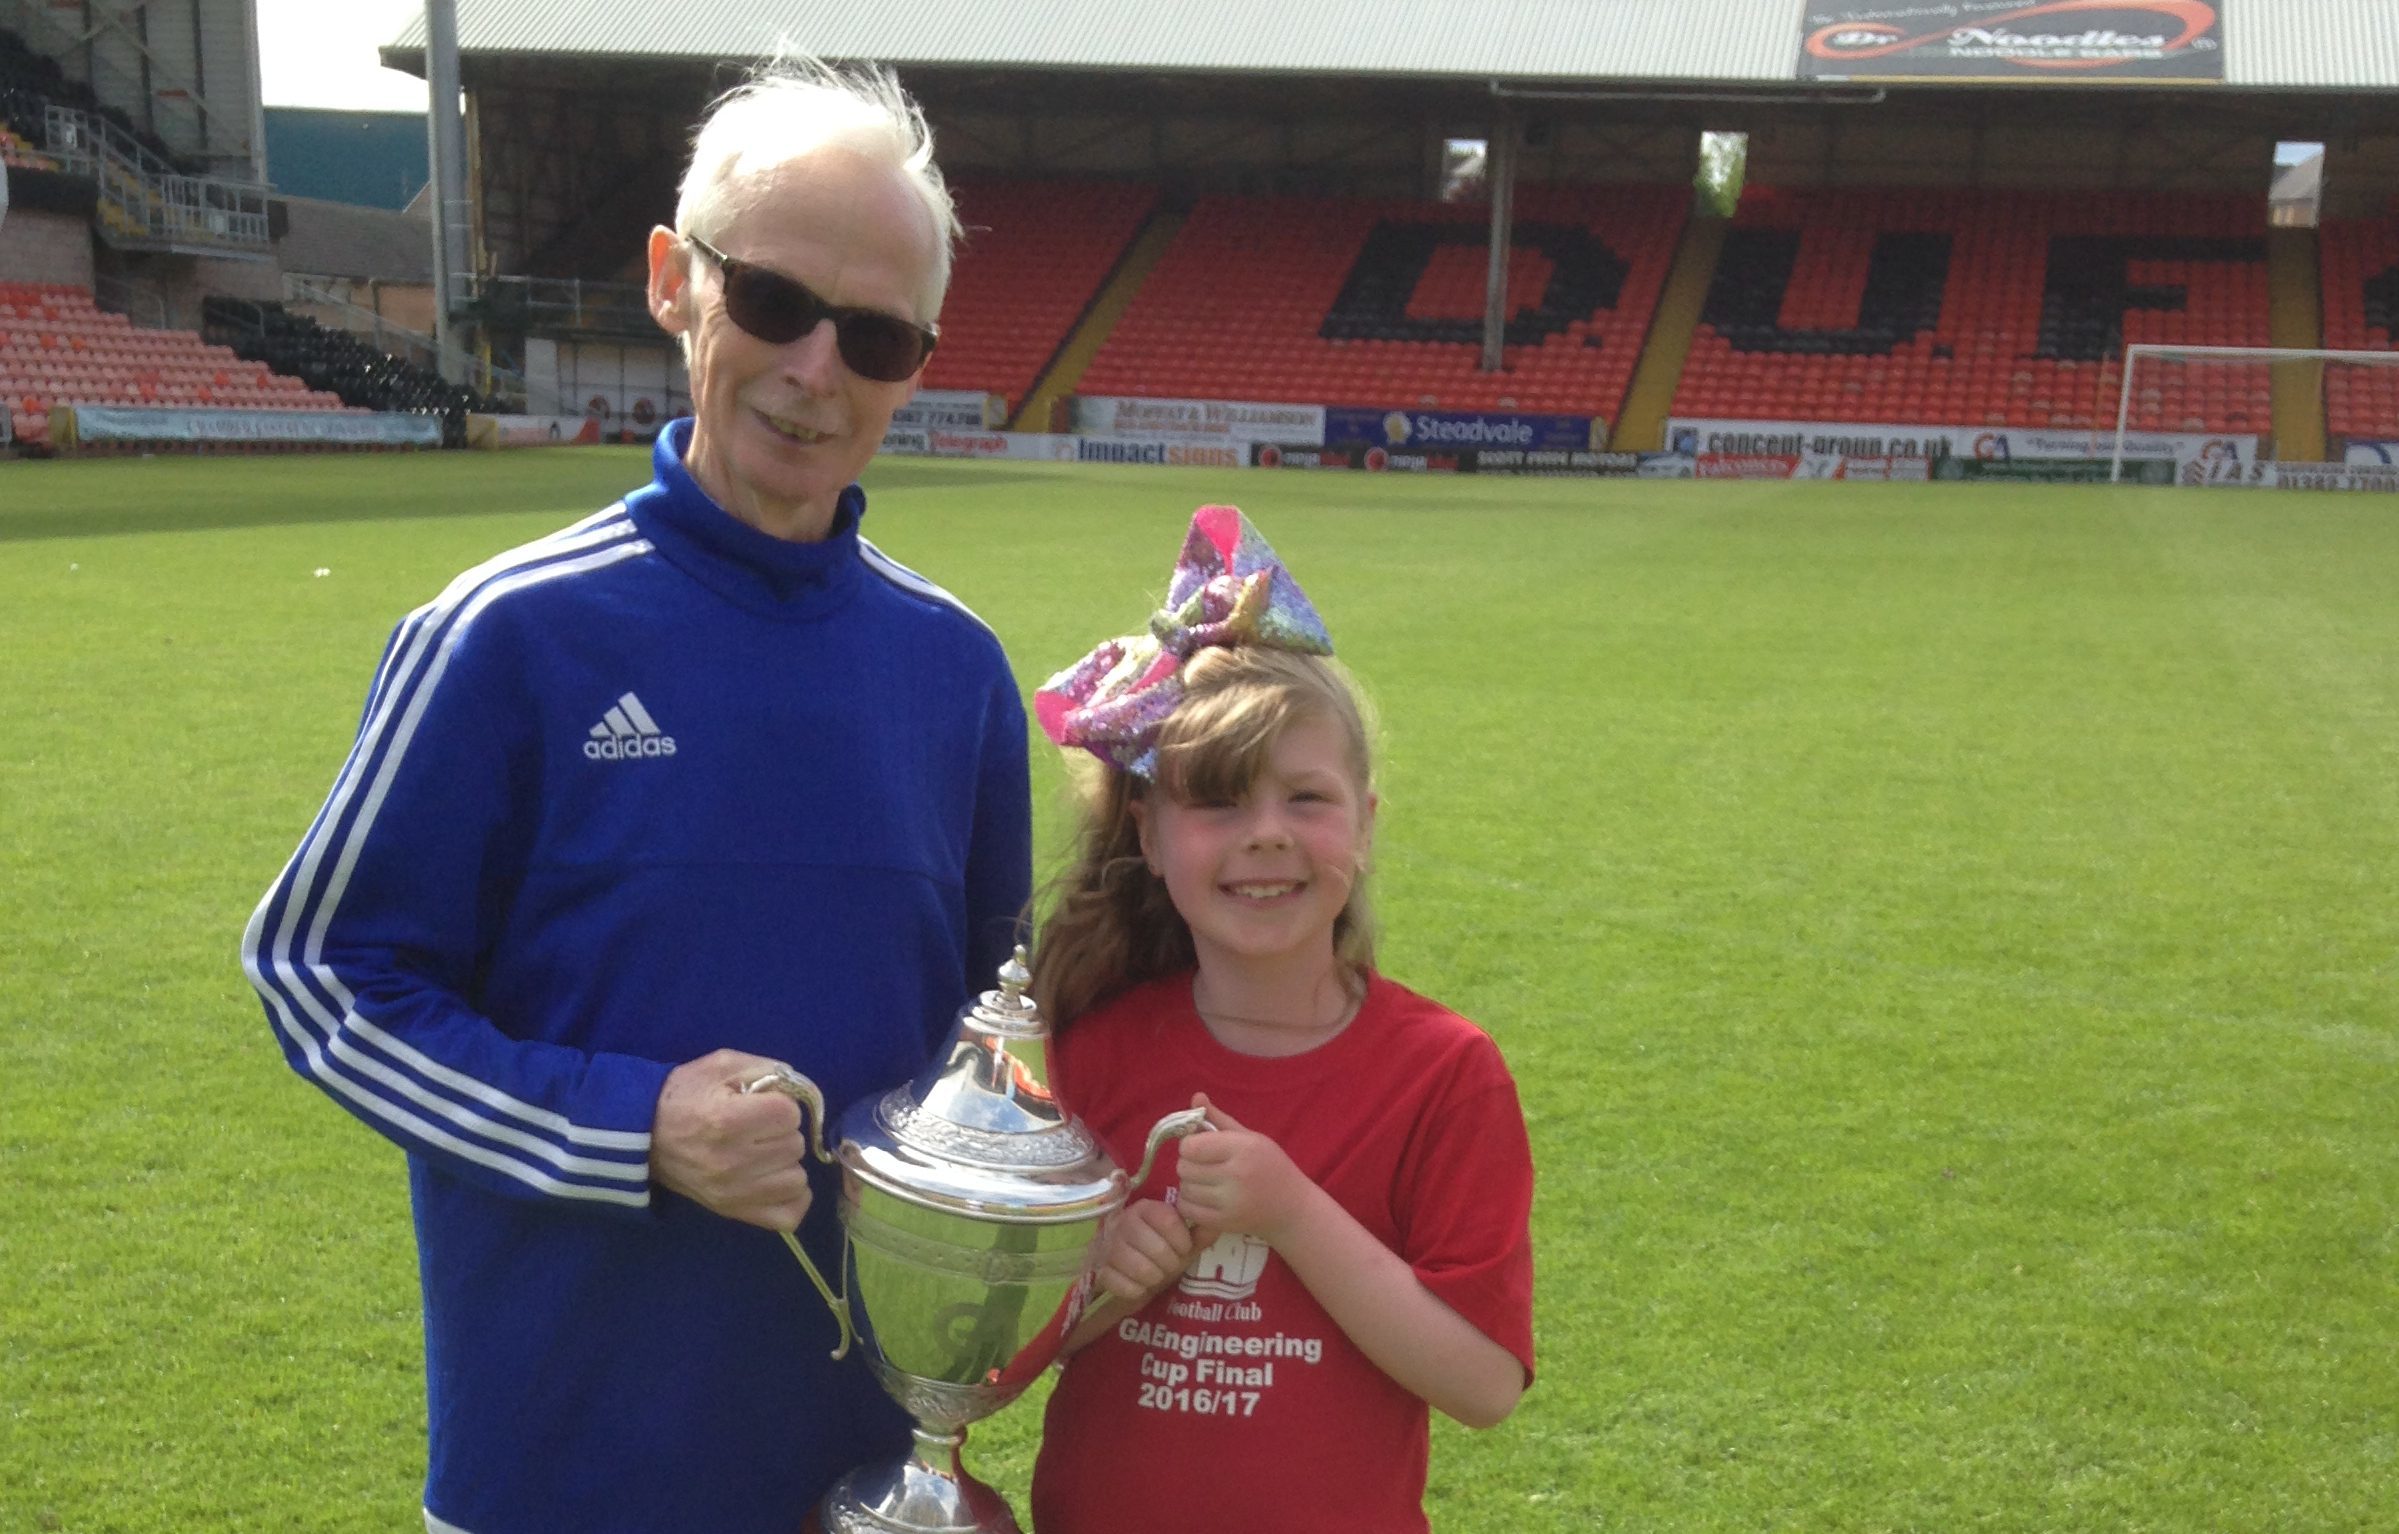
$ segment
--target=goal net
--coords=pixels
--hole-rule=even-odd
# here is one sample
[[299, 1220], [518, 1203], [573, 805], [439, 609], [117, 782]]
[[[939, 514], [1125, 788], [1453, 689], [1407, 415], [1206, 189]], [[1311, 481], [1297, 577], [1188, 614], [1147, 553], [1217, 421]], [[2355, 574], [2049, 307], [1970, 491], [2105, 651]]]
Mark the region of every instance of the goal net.
[[[2125, 478], [2130, 445], [2149, 434], [2255, 436], [2260, 450], [2248, 461], [2231, 449], [2184, 464], [2180, 481], [2203, 484], [2263, 484], [2276, 482], [2278, 468], [2301, 464], [2383, 466], [2399, 463], [2399, 351], [2157, 345], [2143, 343], [2126, 347], [2116, 421], [2110, 448], [2112, 481]], [[2277, 398], [2291, 427], [2277, 434]]]

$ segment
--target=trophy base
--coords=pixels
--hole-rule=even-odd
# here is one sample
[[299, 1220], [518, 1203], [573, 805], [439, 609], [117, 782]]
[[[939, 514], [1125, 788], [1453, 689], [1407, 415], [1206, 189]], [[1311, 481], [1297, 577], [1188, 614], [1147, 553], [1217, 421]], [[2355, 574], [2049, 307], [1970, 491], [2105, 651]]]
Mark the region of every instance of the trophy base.
[[918, 1428], [914, 1452], [898, 1462], [854, 1470], [834, 1486], [816, 1511], [815, 1522], [825, 1534], [1020, 1534], [1020, 1529], [1004, 1497], [963, 1470], [958, 1454], [963, 1434], [936, 1435]]

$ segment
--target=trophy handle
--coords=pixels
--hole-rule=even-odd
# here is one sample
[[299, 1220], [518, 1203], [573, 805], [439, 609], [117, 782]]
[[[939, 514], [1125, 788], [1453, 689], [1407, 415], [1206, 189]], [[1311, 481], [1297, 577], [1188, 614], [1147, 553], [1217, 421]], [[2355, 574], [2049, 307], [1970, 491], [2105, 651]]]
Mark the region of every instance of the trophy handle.
[[[1170, 1113], [1160, 1118], [1149, 1133], [1140, 1165], [1124, 1185], [1128, 1193], [1140, 1186], [1147, 1180], [1159, 1151], [1167, 1142], [1210, 1130], [1205, 1109], [1195, 1107]], [[1085, 1308], [1082, 1320], [1098, 1314], [1106, 1307], [1120, 1302], [1114, 1295], [1101, 1291], [1092, 1297]]]
[[810, 1151], [819, 1162], [831, 1163], [835, 1158], [826, 1145], [824, 1130], [826, 1111], [821, 1089], [811, 1080], [787, 1065], [777, 1065], [775, 1069], [744, 1084], [741, 1090], [745, 1095], [774, 1090], [792, 1098], [801, 1106]]
[[1128, 1188], [1138, 1188], [1147, 1180], [1159, 1151], [1166, 1142], [1209, 1130], [1205, 1109], [1195, 1107], [1170, 1113], [1159, 1119], [1149, 1134], [1138, 1170], [1132, 1174]]
[[[746, 1095], [770, 1090], [789, 1096], [800, 1105], [810, 1151], [818, 1161], [829, 1163], [836, 1159], [826, 1146], [824, 1130], [826, 1114], [822, 1093], [815, 1083], [789, 1066], [779, 1066], [774, 1070], [744, 1084], [742, 1090]], [[778, 1232], [832, 1313], [839, 1331], [839, 1343], [830, 1356], [837, 1361], [845, 1357], [856, 1335], [847, 1293], [836, 1293], [798, 1240], [795, 1232]]]

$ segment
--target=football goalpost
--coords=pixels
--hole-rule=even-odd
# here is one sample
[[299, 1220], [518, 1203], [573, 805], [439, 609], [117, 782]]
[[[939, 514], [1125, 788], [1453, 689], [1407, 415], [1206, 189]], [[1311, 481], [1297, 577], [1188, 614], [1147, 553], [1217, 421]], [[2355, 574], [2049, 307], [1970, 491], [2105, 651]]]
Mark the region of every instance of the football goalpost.
[[2192, 346], [2138, 342], [2125, 348], [2118, 414], [2113, 438], [2109, 482], [2120, 482], [2137, 380], [2143, 361], [2169, 363], [2232, 364], [2310, 362], [2321, 365], [2333, 363], [2354, 363], [2383, 368], [2399, 366], [2399, 351], [2371, 351], [2265, 347]]

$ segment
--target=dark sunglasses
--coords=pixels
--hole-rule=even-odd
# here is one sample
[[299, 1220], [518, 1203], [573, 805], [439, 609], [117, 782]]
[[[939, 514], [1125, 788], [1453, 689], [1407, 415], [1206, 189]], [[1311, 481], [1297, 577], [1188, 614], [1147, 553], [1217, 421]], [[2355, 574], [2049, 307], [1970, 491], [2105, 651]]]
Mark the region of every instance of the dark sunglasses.
[[696, 235], [683, 238], [714, 261], [722, 272], [726, 313], [741, 330], [768, 344], [781, 345], [806, 337], [828, 318], [834, 324], [838, 353], [847, 367], [862, 378], [880, 382], [899, 383], [914, 377], [936, 349], [937, 333], [881, 311], [832, 305], [796, 279], [727, 255]]

